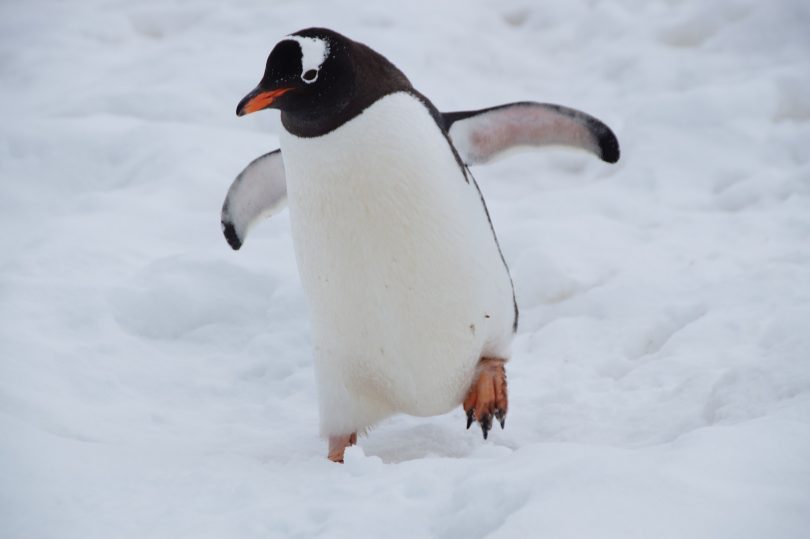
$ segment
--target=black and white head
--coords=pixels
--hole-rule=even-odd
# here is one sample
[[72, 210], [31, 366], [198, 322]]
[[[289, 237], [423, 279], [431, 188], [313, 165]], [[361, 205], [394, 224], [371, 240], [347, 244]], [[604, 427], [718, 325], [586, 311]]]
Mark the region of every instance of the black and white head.
[[287, 36], [277, 43], [269, 55], [264, 74], [257, 87], [241, 100], [236, 111], [239, 116], [269, 108], [281, 109], [283, 123], [290, 132], [304, 136], [314, 136], [331, 130], [359, 113], [381, 96], [393, 91], [410, 89], [410, 84], [403, 74], [386, 59], [363, 44], [353, 41], [338, 33], [324, 28], [309, 28]]

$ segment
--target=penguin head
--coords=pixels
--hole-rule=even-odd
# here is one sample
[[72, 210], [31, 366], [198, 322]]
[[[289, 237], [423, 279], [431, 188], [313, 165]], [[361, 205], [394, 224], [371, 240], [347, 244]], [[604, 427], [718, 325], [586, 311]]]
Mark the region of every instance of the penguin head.
[[320, 28], [309, 28], [287, 36], [275, 45], [268, 57], [264, 74], [257, 87], [245, 96], [238, 104], [236, 114], [240, 116], [268, 108], [280, 109], [283, 113], [306, 117], [316, 117], [345, 107], [353, 92], [353, 72], [350, 60], [350, 40], [331, 30]]
[[364, 45], [329, 29], [309, 28], [287, 36], [277, 43], [269, 55], [264, 74], [258, 86], [240, 101], [236, 111], [239, 116], [268, 108], [280, 109], [282, 123], [286, 130], [294, 135], [309, 137], [325, 134], [355, 117], [381, 97], [397, 91], [414, 91], [406, 76], [383, 56]]

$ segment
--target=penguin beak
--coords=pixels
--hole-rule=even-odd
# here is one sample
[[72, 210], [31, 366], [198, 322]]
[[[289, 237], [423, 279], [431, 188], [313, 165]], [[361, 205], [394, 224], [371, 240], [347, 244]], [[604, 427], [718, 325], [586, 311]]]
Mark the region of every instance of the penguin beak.
[[257, 87], [243, 98], [239, 103], [236, 110], [237, 116], [241, 116], [267, 108], [280, 96], [294, 88], [281, 88], [273, 90], [267, 90], [258, 85]]

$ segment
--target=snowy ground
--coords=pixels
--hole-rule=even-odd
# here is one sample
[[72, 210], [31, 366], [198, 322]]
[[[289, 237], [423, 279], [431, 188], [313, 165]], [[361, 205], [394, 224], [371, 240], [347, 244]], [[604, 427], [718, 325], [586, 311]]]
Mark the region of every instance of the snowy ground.
[[[345, 537], [800, 538], [810, 537], [810, 10], [804, 1], [583, 0], [354, 2], [73, 1], [18, 0], [0, 3], [0, 248], [0, 539]], [[324, 460], [325, 443], [317, 438], [317, 412], [307, 316], [296, 271], [286, 212], [256, 229], [241, 252], [232, 253], [219, 232], [219, 206], [234, 175], [252, 158], [277, 146], [277, 112], [235, 117], [235, 104], [260, 78], [267, 52], [281, 35], [311, 25], [330, 26], [387, 54], [442, 111], [475, 108], [524, 99], [558, 102], [596, 114], [614, 128], [622, 142], [623, 159], [614, 167], [572, 150], [548, 149], [475, 169], [515, 279], [523, 317], [510, 368], [511, 409], [506, 428], [483, 441], [478, 430], [465, 431], [462, 411], [426, 420], [399, 416], [382, 424], [337, 466]]]

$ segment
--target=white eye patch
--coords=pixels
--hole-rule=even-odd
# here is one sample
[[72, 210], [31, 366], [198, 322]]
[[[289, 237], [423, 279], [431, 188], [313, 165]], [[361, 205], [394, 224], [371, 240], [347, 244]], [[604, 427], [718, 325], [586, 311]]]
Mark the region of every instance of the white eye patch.
[[301, 60], [302, 66], [301, 79], [308, 84], [314, 83], [317, 79], [321, 66], [328, 56], [329, 52], [329, 46], [328, 42], [322, 39], [291, 35], [284, 38], [297, 42], [301, 50]]

